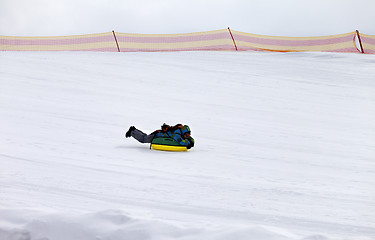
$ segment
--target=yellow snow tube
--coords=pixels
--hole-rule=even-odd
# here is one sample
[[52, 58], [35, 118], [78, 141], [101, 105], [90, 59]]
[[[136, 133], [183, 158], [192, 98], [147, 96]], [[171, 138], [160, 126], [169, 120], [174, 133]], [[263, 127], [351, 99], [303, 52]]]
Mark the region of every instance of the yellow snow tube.
[[151, 148], [155, 150], [168, 151], [186, 151], [188, 150], [187, 147], [183, 146], [177, 146], [165, 145], [155, 144], [151, 144]]
[[166, 137], [162, 137], [160, 138], [155, 138], [153, 139], [150, 147], [155, 150], [168, 151], [186, 151], [188, 150], [186, 146], [182, 146], [177, 143], [174, 139]]

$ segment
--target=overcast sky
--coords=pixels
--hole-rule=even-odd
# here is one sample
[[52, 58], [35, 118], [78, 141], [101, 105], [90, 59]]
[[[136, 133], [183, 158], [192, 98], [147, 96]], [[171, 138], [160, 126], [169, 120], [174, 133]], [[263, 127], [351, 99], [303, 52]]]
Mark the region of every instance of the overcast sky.
[[357, 29], [364, 33], [375, 35], [375, 0], [220, 0], [100, 0], [0, 0], [0, 35], [37, 36], [70, 35], [114, 31], [128, 33], [183, 33], [223, 29], [229, 27], [235, 30], [258, 34], [284, 36], [317, 36], [330, 35], [350, 32]]

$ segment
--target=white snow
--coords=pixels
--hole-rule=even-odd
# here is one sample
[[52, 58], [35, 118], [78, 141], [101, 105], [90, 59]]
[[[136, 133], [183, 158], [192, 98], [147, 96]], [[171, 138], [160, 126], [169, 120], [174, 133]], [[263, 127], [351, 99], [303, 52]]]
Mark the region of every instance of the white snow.
[[[375, 240], [375, 56], [356, 54], [306, 53], [210, 52], [130, 53], [47, 52], [0, 52], [0, 240], [143, 240], [147, 239], [264, 240]], [[176, 153], [150, 150], [148, 144], [140, 144], [134, 139], [125, 139], [124, 134], [131, 124], [148, 133], [164, 124], [189, 124], [197, 145], [188, 152]]]

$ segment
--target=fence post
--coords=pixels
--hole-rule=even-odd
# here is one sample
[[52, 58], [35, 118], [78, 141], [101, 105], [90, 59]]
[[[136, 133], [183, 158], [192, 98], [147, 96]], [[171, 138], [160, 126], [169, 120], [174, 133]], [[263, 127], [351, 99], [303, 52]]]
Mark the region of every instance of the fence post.
[[364, 53], [364, 51], [361, 40], [360, 35], [358, 30], [356, 30], [356, 34], [360, 45], [361, 51], [361, 53]]
[[119, 53], [120, 51], [120, 50], [118, 42], [116, 37], [115, 32], [113, 29], [112, 31], [117, 47]]
[[238, 51], [238, 50], [235, 40], [229, 27], [228, 26], [228, 30], [233, 41], [236, 51]]

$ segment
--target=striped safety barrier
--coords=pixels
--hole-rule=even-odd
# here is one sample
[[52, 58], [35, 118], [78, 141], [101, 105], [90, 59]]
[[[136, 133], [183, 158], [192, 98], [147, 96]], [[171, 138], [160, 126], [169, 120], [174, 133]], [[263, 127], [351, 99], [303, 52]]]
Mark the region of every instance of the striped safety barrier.
[[180, 34], [140, 34], [120, 33], [116, 33], [117, 38], [121, 52], [148, 51], [189, 51], [210, 50], [214, 51], [221, 50], [234, 50], [233, 42], [227, 29], [222, 30], [201, 32]]
[[251, 50], [256, 51], [297, 52], [315, 51], [322, 52], [361, 52], [375, 54], [375, 36], [363, 34], [356, 31], [344, 34], [314, 37], [283, 37], [260, 35], [231, 30], [229, 28], [220, 30], [190, 33], [176, 34], [142, 34], [110, 32], [94, 34], [48, 37], [28, 37], [0, 36], [0, 51], [94, 51], [117, 52], [133, 52], [178, 51], [199, 51], [203, 50], [210, 51], [247, 51]]
[[117, 49], [112, 32], [108, 32], [106, 33], [93, 34], [79, 35], [68, 36], [46, 37], [22, 37], [4, 36], [0, 36], [0, 50], [7, 51], [112, 51], [110, 52], [117, 51]]
[[375, 35], [371, 35], [363, 34], [361, 32], [360, 36], [364, 52], [364, 53], [371, 54], [375, 54]]
[[356, 32], [352, 32], [344, 34], [328, 36], [314, 37], [280, 37], [260, 35], [245, 33], [244, 32], [232, 31], [238, 50], [247, 51], [245, 50], [266, 51], [289, 52], [315, 51], [324, 52], [358, 52], [354, 40], [356, 36]]

